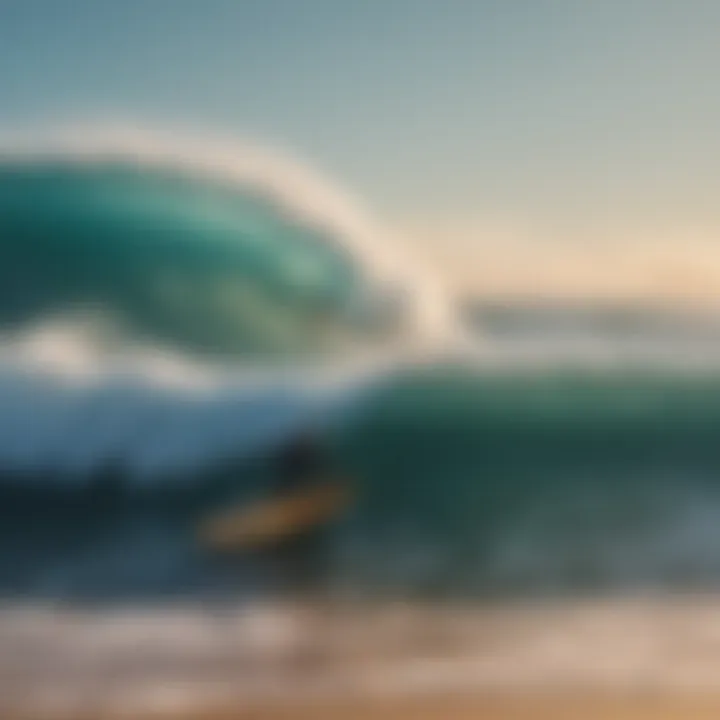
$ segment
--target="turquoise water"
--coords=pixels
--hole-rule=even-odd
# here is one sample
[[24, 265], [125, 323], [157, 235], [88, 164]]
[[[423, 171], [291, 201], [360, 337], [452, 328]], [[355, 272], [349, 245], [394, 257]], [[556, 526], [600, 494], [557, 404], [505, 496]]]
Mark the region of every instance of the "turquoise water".
[[350, 313], [359, 293], [357, 271], [341, 249], [323, 241], [323, 230], [298, 225], [274, 208], [270, 200], [183, 175], [114, 165], [65, 167], [49, 165], [0, 167], [0, 228], [4, 260], [0, 273], [0, 324], [11, 330], [42, 318], [75, 312], [97, 312], [129, 341], [146, 341], [173, 346], [185, 352], [230, 356], [275, 355], [325, 350], [333, 337], [350, 324]]
[[[364, 417], [329, 438], [339, 463], [358, 484], [358, 506], [337, 526], [330, 583], [362, 593], [440, 597], [585, 593], [654, 588], [701, 589], [714, 586], [720, 578], [717, 520], [720, 509], [720, 450], [715, 438], [720, 420], [719, 378], [568, 375], [509, 376], [445, 371], [395, 382], [379, 390]], [[62, 597], [145, 595], [179, 596], [244, 590], [269, 581], [254, 558], [238, 558], [228, 563], [202, 553], [193, 541], [196, 521], [228, 502], [260, 495], [273, 472], [268, 458], [253, 461], [232, 462], [223, 458], [190, 476], [143, 489], [132, 487], [121, 464], [93, 471], [84, 490], [60, 482], [63, 478], [52, 469], [28, 478], [13, 472], [6, 477], [0, 582], [7, 593], [55, 593]]]
[[447, 370], [420, 378], [409, 379], [392, 386], [348, 442], [347, 449], [368, 483], [366, 529], [380, 559], [394, 549], [412, 565], [413, 547], [422, 548], [429, 560], [413, 577], [399, 579], [421, 590], [473, 592], [535, 592], [601, 589], [713, 583], [718, 565], [714, 520], [717, 510], [720, 454], [715, 439], [720, 415], [719, 378], [693, 376], [576, 372], [505, 374]]
[[[292, 209], [264, 186], [139, 162], [81, 162], [71, 159], [27, 163], [14, 160], [0, 165], [0, 329], [3, 333], [0, 396], [0, 591], [8, 596], [68, 598], [177, 596], [255, 592], [273, 583], [255, 558], [219, 562], [199, 549], [192, 534], [199, 519], [223, 503], [261, 493], [270, 477], [270, 451], [308, 420], [325, 385], [325, 366], [315, 368], [315, 385], [299, 381], [291, 393], [273, 374], [262, 391], [245, 373], [268, 369], [278, 360], [291, 367], [308, 358], [346, 358], [390, 342], [401, 348], [417, 330], [415, 309], [429, 305], [421, 287], [388, 287], [362, 243], [310, 208]], [[325, 581], [357, 592], [440, 596], [598, 592], [650, 587], [696, 588], [714, 585], [720, 579], [719, 482], [720, 372], [692, 373], [649, 365], [592, 367], [581, 362], [539, 365], [521, 352], [515, 371], [482, 361], [485, 338], [480, 336], [473, 358], [418, 370], [410, 363], [355, 389], [358, 408], [351, 421], [325, 423], [328, 443], [358, 486], [358, 506], [333, 529], [333, 569]], [[157, 390], [157, 357], [162, 372], [186, 362], [215, 387], [211, 394], [185, 395], [186, 388]], [[60, 359], [89, 383], [80, 390], [53, 374]], [[276, 445], [261, 445], [252, 433], [266, 423]], [[128, 349], [138, 350], [132, 364], [124, 365]]]

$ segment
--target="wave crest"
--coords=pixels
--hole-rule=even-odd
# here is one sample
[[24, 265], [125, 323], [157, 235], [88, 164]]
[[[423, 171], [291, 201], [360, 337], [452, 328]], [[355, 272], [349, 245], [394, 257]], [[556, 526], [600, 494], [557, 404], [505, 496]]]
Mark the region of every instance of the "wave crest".
[[0, 141], [0, 235], [6, 260], [0, 274], [0, 463], [11, 466], [45, 466], [85, 476], [109, 457], [121, 457], [131, 474], [144, 476], [196, 462], [209, 462], [221, 452], [241, 455], [280, 441], [298, 428], [344, 407], [368, 378], [423, 349], [442, 347], [440, 340], [454, 333], [449, 306], [437, 283], [397, 251], [387, 234], [369, 220], [358, 204], [304, 165], [254, 145], [124, 129], [77, 128], [46, 133], [6, 134]]

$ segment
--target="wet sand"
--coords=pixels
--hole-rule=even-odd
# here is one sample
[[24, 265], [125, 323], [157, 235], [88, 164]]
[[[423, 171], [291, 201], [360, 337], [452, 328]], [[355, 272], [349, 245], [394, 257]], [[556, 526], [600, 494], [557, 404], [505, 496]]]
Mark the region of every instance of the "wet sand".
[[[689, 718], [720, 718], [720, 597], [699, 598], [613, 601], [538, 606], [454, 609], [407, 607], [371, 609], [364, 607], [331, 619], [310, 607], [255, 608], [252, 612], [210, 614], [202, 608], [90, 613], [23, 608], [0, 613], [0, 719], [5, 720], [148, 720], [160, 718], [171, 720], [320, 720], [482, 718], [504, 720], [631, 720]], [[319, 638], [338, 641], [321, 648], [315, 645]]]
[[482, 693], [467, 695], [370, 699], [356, 699], [308, 702], [300, 704], [274, 704], [269, 702], [250, 706], [210, 707], [185, 711], [161, 711], [138, 715], [125, 712], [107, 712], [100, 708], [65, 714], [2, 714], [5, 720], [112, 720], [131, 717], [135, 720], [272, 720], [402, 720], [439, 720], [444, 719], [469, 720], [477, 718], [488, 720], [677, 720], [682, 718], [702, 720], [720, 717], [720, 692], [709, 694], [654, 694], [638, 693], [550, 692], [535, 691], [530, 693]]

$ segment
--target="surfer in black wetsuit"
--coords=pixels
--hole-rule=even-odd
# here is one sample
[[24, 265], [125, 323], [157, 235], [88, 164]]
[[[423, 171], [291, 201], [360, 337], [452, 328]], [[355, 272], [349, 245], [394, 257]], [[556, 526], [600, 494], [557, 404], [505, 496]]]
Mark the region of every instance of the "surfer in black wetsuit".
[[[329, 522], [325, 522], [290, 537], [273, 546], [270, 552], [270, 560], [279, 572], [281, 584], [291, 590], [316, 590], [327, 578], [332, 547]], [[327, 452], [312, 434], [306, 433], [299, 436], [282, 450], [277, 459], [274, 484], [270, 495], [278, 499], [333, 482], [340, 482], [340, 477]]]
[[[200, 526], [200, 536], [203, 542], [221, 554], [249, 553], [259, 559], [262, 574], [269, 573], [270, 587], [294, 595], [322, 591], [328, 580], [333, 548], [332, 525], [349, 500], [349, 488], [346, 479], [338, 473], [326, 449], [313, 434], [303, 433], [287, 444], [273, 458], [272, 483], [267, 493], [269, 502], [262, 501], [254, 507], [261, 513], [253, 518], [253, 507], [243, 507], [215, 518]], [[243, 524], [249, 518], [259, 532], [259, 542], [253, 542], [253, 530], [244, 535]], [[269, 527], [270, 532], [265, 534], [262, 527]]]

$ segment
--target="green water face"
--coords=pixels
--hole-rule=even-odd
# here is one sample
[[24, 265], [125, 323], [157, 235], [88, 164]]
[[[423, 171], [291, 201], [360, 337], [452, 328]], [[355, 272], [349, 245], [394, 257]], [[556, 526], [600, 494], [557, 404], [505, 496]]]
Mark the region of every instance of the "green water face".
[[11, 329], [66, 313], [88, 313], [120, 328], [131, 339], [170, 344], [183, 350], [225, 356], [286, 355], [326, 352], [361, 330], [350, 325], [351, 311], [361, 293], [359, 272], [337, 243], [328, 242], [323, 230], [296, 221], [271, 202], [235, 188], [159, 172], [149, 173], [121, 167], [44, 166], [4, 167], [0, 172], [0, 327]]
[[[355, 519], [357, 534], [373, 545], [358, 572], [374, 576], [365, 585], [432, 595], [537, 591], [550, 588], [596, 589], [609, 583], [619, 557], [661, 540], [666, 530], [671, 535], [687, 498], [720, 499], [720, 445], [716, 441], [720, 418], [720, 378], [651, 376], [647, 374], [606, 376], [589, 373], [529, 374], [525, 376], [439, 370], [392, 383], [378, 395], [361, 424], [335, 438], [340, 459], [360, 479], [361, 501]], [[537, 537], [547, 549], [548, 568], [535, 574], [500, 566], [499, 551], [513, 538]], [[437, 556], [409, 580], [413, 553], [425, 550]], [[667, 569], [668, 574], [687, 572], [678, 559], [678, 568]], [[533, 539], [526, 549], [533, 553]]]

